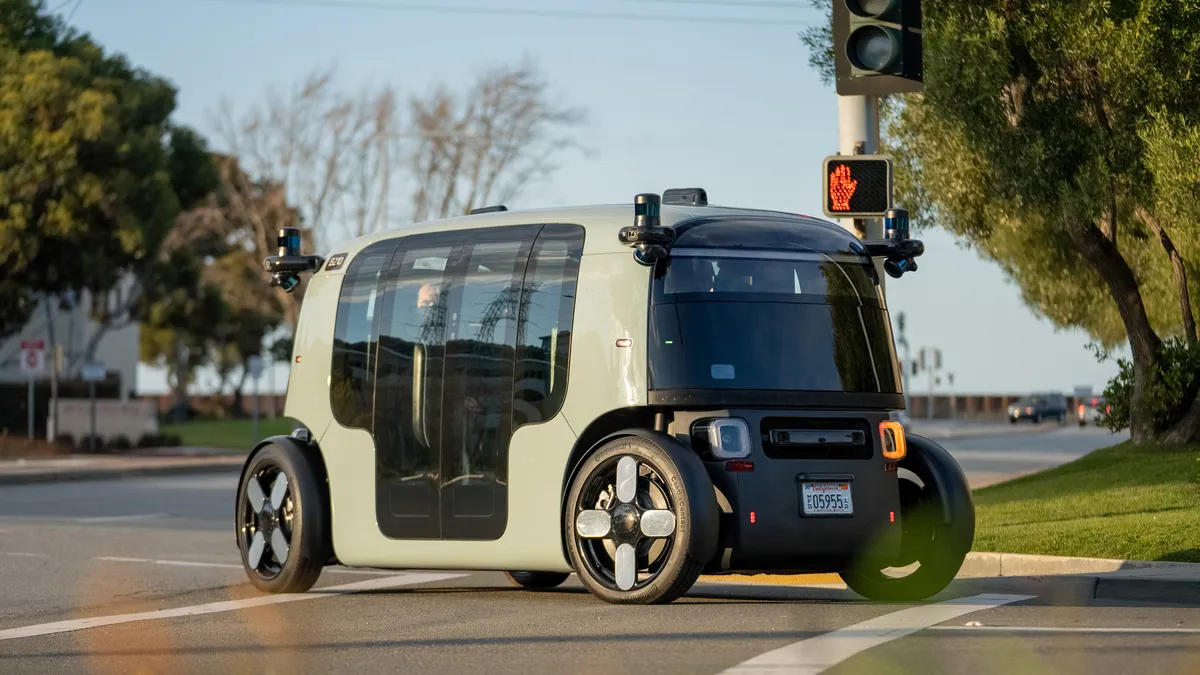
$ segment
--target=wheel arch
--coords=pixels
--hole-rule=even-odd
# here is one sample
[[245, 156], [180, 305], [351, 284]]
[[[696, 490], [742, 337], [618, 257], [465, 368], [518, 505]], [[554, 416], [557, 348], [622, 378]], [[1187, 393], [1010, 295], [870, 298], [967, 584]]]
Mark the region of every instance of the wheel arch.
[[934, 482], [936, 490], [941, 497], [942, 519], [960, 541], [965, 541], [968, 547], [973, 543], [975, 528], [975, 510], [972, 493], [965, 472], [949, 452], [932, 440], [919, 435], [906, 435], [908, 452], [899, 462], [899, 467], [912, 471], [924, 480], [928, 477]]
[[324, 540], [329, 544], [330, 558], [326, 565], [338, 564], [332, 533], [332, 507], [327, 468], [321, 450], [315, 440], [305, 441], [291, 435], [277, 435], [266, 438], [259, 442], [249, 454], [242, 466], [239, 480], [238, 493], [240, 498], [241, 482], [245, 477], [247, 470], [257, 454], [270, 445], [292, 448], [306, 459], [316, 473], [316, 480], [322, 493], [322, 508], [324, 512], [324, 522], [327, 530], [324, 534]]
[[[653, 424], [654, 410], [642, 408], [615, 411], [596, 420], [578, 437], [565, 473], [560, 502], [561, 518], [567, 518], [567, 502], [571, 485], [588, 456], [611, 441], [627, 437], [639, 437], [659, 447], [671, 455], [685, 482], [684, 488], [690, 498], [695, 523], [694, 530], [698, 535], [692, 538], [692, 554], [698, 559], [709, 560], [715, 553], [719, 537], [720, 519], [715, 490], [707, 471], [697, 455], [687, 445], [666, 433], [646, 427]], [[621, 426], [631, 412], [648, 426]], [[564, 528], [560, 528], [560, 543], [565, 559], [570, 560]]]

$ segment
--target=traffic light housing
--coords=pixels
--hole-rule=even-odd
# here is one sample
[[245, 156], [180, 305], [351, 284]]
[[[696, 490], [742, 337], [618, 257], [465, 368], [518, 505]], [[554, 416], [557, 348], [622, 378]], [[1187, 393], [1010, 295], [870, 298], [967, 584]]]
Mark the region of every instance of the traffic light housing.
[[921, 12], [920, 0], [833, 0], [833, 25], [836, 89], [839, 95], [875, 95], [923, 91]]
[[889, 158], [879, 155], [836, 155], [824, 158], [823, 167], [823, 211], [826, 216], [836, 218], [866, 218], [883, 217], [892, 206], [892, 164]]

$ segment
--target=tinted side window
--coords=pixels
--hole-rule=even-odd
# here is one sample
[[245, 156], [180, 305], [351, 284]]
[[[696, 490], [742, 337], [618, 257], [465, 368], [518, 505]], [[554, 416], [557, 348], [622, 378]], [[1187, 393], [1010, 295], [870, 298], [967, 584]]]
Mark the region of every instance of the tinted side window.
[[380, 288], [380, 277], [399, 241], [392, 240], [372, 244], [358, 254], [351, 263], [343, 280], [336, 316], [330, 378], [331, 407], [336, 420], [345, 427], [372, 430], [372, 404], [375, 370], [375, 353], [378, 334], [375, 319]]
[[572, 323], [579, 267], [584, 238], [583, 228], [576, 225], [548, 225], [542, 231], [532, 252], [522, 287], [514, 399], [514, 428], [523, 424], [540, 422], [555, 416], [561, 407], [566, 393]]
[[447, 331], [453, 246], [438, 244], [448, 237], [434, 235], [407, 238], [401, 250], [393, 257], [386, 306], [382, 317], [375, 405], [377, 422], [375, 426], [377, 489], [377, 516], [382, 533], [392, 537], [435, 538], [441, 535], [437, 508], [440, 470], [440, 430], [444, 340]]

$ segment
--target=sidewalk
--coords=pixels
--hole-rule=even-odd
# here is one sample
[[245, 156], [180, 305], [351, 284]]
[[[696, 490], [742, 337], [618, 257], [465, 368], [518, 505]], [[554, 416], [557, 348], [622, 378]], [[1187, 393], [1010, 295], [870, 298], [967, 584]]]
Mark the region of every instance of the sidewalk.
[[70, 455], [61, 457], [20, 459], [0, 459], [0, 486], [115, 478], [140, 475], [187, 474], [234, 471], [243, 464], [247, 453], [211, 448], [182, 447], [141, 450], [118, 455]]

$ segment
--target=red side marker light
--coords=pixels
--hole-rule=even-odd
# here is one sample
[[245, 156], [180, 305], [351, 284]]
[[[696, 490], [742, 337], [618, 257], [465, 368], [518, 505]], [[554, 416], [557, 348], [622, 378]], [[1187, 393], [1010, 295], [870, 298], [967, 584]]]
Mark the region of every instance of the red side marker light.
[[895, 518], [894, 511], [890, 511], [889, 514], [889, 522], [895, 523]]
[[753, 462], [744, 460], [730, 460], [726, 462], [725, 467], [727, 471], [734, 472], [741, 472], [752, 471], [754, 470], [754, 466]]
[[756, 522], [756, 514], [753, 510], [750, 513], [750, 523], [753, 523], [752, 524]]
[[622, 348], [626, 348], [632, 346], [632, 340], [629, 338], [621, 338], [616, 341], [616, 346]]

